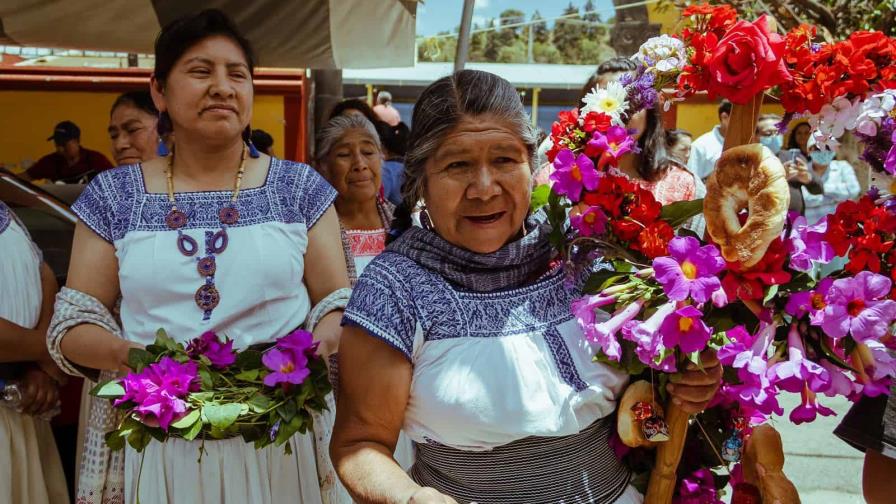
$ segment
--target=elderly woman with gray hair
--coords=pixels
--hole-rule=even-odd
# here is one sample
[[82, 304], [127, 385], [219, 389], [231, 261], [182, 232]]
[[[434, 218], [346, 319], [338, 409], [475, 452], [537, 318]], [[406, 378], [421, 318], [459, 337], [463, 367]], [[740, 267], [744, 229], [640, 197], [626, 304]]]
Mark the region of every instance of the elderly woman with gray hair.
[[[339, 407], [330, 452], [341, 480], [357, 503], [505, 503], [538, 502], [637, 503], [642, 496], [629, 485], [630, 471], [617, 460], [609, 444], [616, 401], [628, 382], [625, 374], [591, 360], [597, 349], [583, 335], [570, 312], [570, 302], [581, 295], [580, 288], [566, 285], [562, 263], [546, 238], [549, 232], [542, 213], [530, 215], [531, 163], [537, 140], [515, 89], [509, 82], [486, 72], [466, 70], [436, 81], [422, 93], [415, 107], [407, 154], [403, 204], [396, 212], [392, 233], [397, 236], [360, 276], [344, 315], [340, 349]], [[687, 371], [669, 391], [689, 412], [702, 409], [718, 387], [721, 372], [714, 368], [705, 373]], [[415, 445], [416, 462], [406, 474], [391, 456], [402, 429]], [[424, 202], [419, 226], [412, 225], [409, 209]]]

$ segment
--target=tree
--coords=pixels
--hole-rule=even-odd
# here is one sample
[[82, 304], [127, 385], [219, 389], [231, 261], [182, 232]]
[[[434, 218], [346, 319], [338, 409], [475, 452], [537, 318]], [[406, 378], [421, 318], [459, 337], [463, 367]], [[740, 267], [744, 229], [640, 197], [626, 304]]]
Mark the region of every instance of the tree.
[[527, 63], [527, 46], [521, 41], [516, 41], [512, 45], [501, 47], [498, 51], [496, 61], [500, 63]]
[[563, 64], [563, 57], [557, 48], [553, 44], [547, 43], [535, 42], [533, 48], [533, 56], [536, 63], [555, 64]]
[[501, 46], [495, 26], [495, 19], [490, 19], [486, 27], [491, 29], [485, 33], [486, 37], [486, 42], [484, 47], [483, 54], [485, 61], [493, 62], [497, 60], [498, 53]]
[[584, 26], [584, 32], [588, 38], [594, 38], [598, 36], [598, 28], [604, 28], [596, 25], [602, 22], [601, 19], [600, 14], [596, 12], [596, 8], [592, 0], [588, 0], [583, 7], [583, 20], [592, 24]]
[[518, 27], [502, 28], [506, 26], [523, 23], [525, 19], [525, 14], [521, 11], [514, 9], [508, 9], [500, 13], [499, 26], [503, 27], [498, 31], [498, 39], [501, 47], [512, 46], [521, 36], [522, 27]]
[[[534, 32], [534, 42], [544, 44], [549, 43], [551, 35], [551, 33], [547, 26], [546, 21], [541, 23], [530, 25]], [[532, 16], [531, 21], [535, 22], [544, 19], [536, 9]]]
[[565, 62], [578, 61], [578, 48], [579, 42], [583, 37], [583, 25], [575, 21], [581, 21], [579, 9], [570, 3], [564, 11], [564, 16], [570, 17], [556, 20], [553, 32], [553, 41], [555, 46], [563, 56]]

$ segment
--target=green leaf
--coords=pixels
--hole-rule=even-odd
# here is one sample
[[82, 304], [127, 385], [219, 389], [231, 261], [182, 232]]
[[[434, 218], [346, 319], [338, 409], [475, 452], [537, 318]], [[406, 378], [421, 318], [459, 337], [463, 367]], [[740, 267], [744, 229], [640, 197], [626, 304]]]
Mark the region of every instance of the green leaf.
[[200, 433], [202, 429], [203, 425], [201, 418], [198, 418], [193, 424], [187, 431], [183, 433], [183, 438], [188, 441], [194, 440]]
[[626, 273], [633, 272], [635, 268], [632, 264], [627, 261], [618, 259], [612, 262], [614, 268], [616, 272], [622, 273]]
[[123, 449], [125, 446], [125, 439], [119, 431], [110, 431], [105, 434], [105, 441], [107, 445], [111, 450], [115, 451]]
[[173, 351], [183, 350], [183, 348], [173, 339], [168, 335], [164, 329], [159, 329], [156, 333], [156, 339], [154, 343], [155, 345], [160, 346]]
[[171, 423], [171, 427], [178, 429], [184, 429], [189, 427], [193, 425], [197, 420], [201, 420], [200, 409], [194, 409], [186, 415], [180, 419], [176, 421]]
[[283, 421], [288, 422], [295, 418], [297, 411], [297, 407], [293, 401], [287, 401], [286, 403], [276, 409], [277, 413], [279, 414]]
[[90, 391], [90, 395], [105, 399], [113, 399], [121, 397], [125, 394], [124, 388], [116, 378], [99, 384]]
[[239, 380], [252, 382], [257, 380], [261, 369], [250, 369], [241, 372], [235, 375], [235, 378]]
[[206, 369], [200, 369], [198, 373], [201, 379], [201, 385], [203, 389], [209, 390], [215, 388], [212, 373]]
[[211, 403], [203, 406], [202, 413], [212, 426], [221, 430], [226, 429], [232, 425], [237, 419], [242, 411], [243, 405], [239, 403], [233, 403], [223, 404]]
[[629, 275], [625, 273], [620, 273], [613, 270], [601, 270], [590, 274], [583, 287], [583, 292], [590, 294], [596, 294], [616, 283], [628, 277]]
[[154, 361], [154, 356], [147, 350], [140, 348], [131, 348], [128, 353], [128, 366], [136, 372], [140, 372], [145, 367], [153, 363]]
[[257, 395], [248, 400], [248, 405], [251, 410], [256, 413], [260, 413], [266, 410], [271, 407], [272, 402], [267, 396], [263, 395]]
[[132, 448], [138, 452], [140, 452], [152, 441], [152, 436], [147, 432], [146, 428], [142, 428], [133, 430], [127, 438], [127, 442]]
[[703, 212], [703, 199], [695, 199], [697, 200], [675, 202], [662, 207], [661, 214], [661, 218], [667, 221], [673, 227], [677, 227], [681, 225], [689, 219]]
[[541, 184], [532, 191], [530, 203], [530, 208], [533, 213], [549, 203], [549, 198], [551, 191], [550, 185], [546, 184]]
[[771, 300], [775, 298], [779, 290], [780, 286], [776, 284], [770, 286], [763, 300], [763, 305], [767, 305]]
[[238, 368], [243, 370], [261, 368], [262, 366], [262, 352], [255, 350], [247, 349], [238, 354], [234, 365]]

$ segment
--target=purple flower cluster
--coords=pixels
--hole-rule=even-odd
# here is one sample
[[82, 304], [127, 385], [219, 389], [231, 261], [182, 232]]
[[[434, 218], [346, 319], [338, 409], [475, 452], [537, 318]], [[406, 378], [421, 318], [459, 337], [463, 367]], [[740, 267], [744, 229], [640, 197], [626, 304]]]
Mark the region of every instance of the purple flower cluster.
[[828, 264], [836, 255], [832, 247], [825, 237], [828, 223], [826, 216], [810, 226], [804, 217], [796, 213], [791, 213], [791, 231], [787, 242], [788, 252], [790, 256], [790, 266], [796, 270], [806, 272], [811, 271], [815, 263], [822, 264]]
[[642, 110], [650, 109], [656, 106], [658, 99], [658, 93], [655, 88], [655, 77], [654, 73], [647, 71], [647, 66], [641, 63], [635, 72], [627, 73], [621, 76], [619, 80], [620, 84], [626, 88], [629, 107], [627, 111], [627, 116], [630, 117]]
[[209, 331], [204, 333], [198, 338], [191, 340], [186, 347], [186, 351], [191, 358], [197, 359], [201, 356], [205, 356], [211, 362], [212, 366], [219, 369], [223, 369], [234, 363], [236, 359], [236, 355], [233, 349], [233, 341], [228, 339], [221, 341], [215, 332]]
[[892, 117], [886, 117], [881, 122], [880, 126], [877, 130], [876, 135], [872, 136], [861, 133], [857, 131], [855, 133], [859, 140], [866, 145], [860, 158], [871, 165], [875, 170], [892, 175], [896, 174], [896, 131], [896, 120]]
[[297, 330], [277, 340], [275, 347], [266, 351], [262, 357], [262, 362], [271, 372], [264, 377], [263, 382], [266, 386], [274, 387], [280, 384], [290, 384], [297, 385], [302, 383], [311, 374], [308, 365], [309, 356], [312, 358], [317, 346], [313, 341], [312, 333], [302, 330]]
[[198, 391], [200, 387], [198, 376], [198, 365], [194, 362], [181, 363], [166, 356], [157, 363], [151, 364], [138, 373], [128, 373], [121, 382], [125, 390], [125, 395], [114, 401], [115, 406], [131, 401], [137, 404], [133, 411], [140, 416], [142, 423], [153, 426], [156, 424], [166, 432], [171, 423], [187, 414], [187, 404], [184, 400], [190, 392]]

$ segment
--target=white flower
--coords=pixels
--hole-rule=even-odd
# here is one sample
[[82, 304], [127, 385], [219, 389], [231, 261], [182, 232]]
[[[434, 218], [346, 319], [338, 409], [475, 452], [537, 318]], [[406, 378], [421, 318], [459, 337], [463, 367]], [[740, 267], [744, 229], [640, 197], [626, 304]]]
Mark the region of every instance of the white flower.
[[596, 87], [589, 92], [581, 101], [585, 104], [581, 109], [581, 117], [592, 111], [606, 114], [611, 118], [613, 123], [619, 125], [623, 125], [621, 117], [628, 107], [627, 97], [627, 93], [625, 89], [619, 82], [612, 81], [607, 84], [605, 88]]
[[856, 128], [862, 109], [862, 102], [858, 99], [851, 103], [847, 98], [841, 96], [835, 99], [833, 103], [824, 105], [818, 114], [810, 117], [809, 122], [813, 130], [813, 136], [819, 149], [831, 150], [840, 143], [836, 140], [844, 135], [846, 131], [850, 131]]
[[684, 44], [680, 39], [664, 34], [659, 36], [648, 39], [645, 43], [640, 46], [639, 50], [632, 58], [638, 60], [647, 65], [649, 69], [661, 74], [668, 73], [677, 73], [682, 70], [686, 62], [686, 52]]
[[888, 89], [883, 92], [870, 97], [862, 103], [861, 112], [857, 118], [856, 123], [856, 131], [868, 136], [875, 136], [877, 133], [877, 129], [884, 117], [890, 114], [896, 106], [896, 90]]

